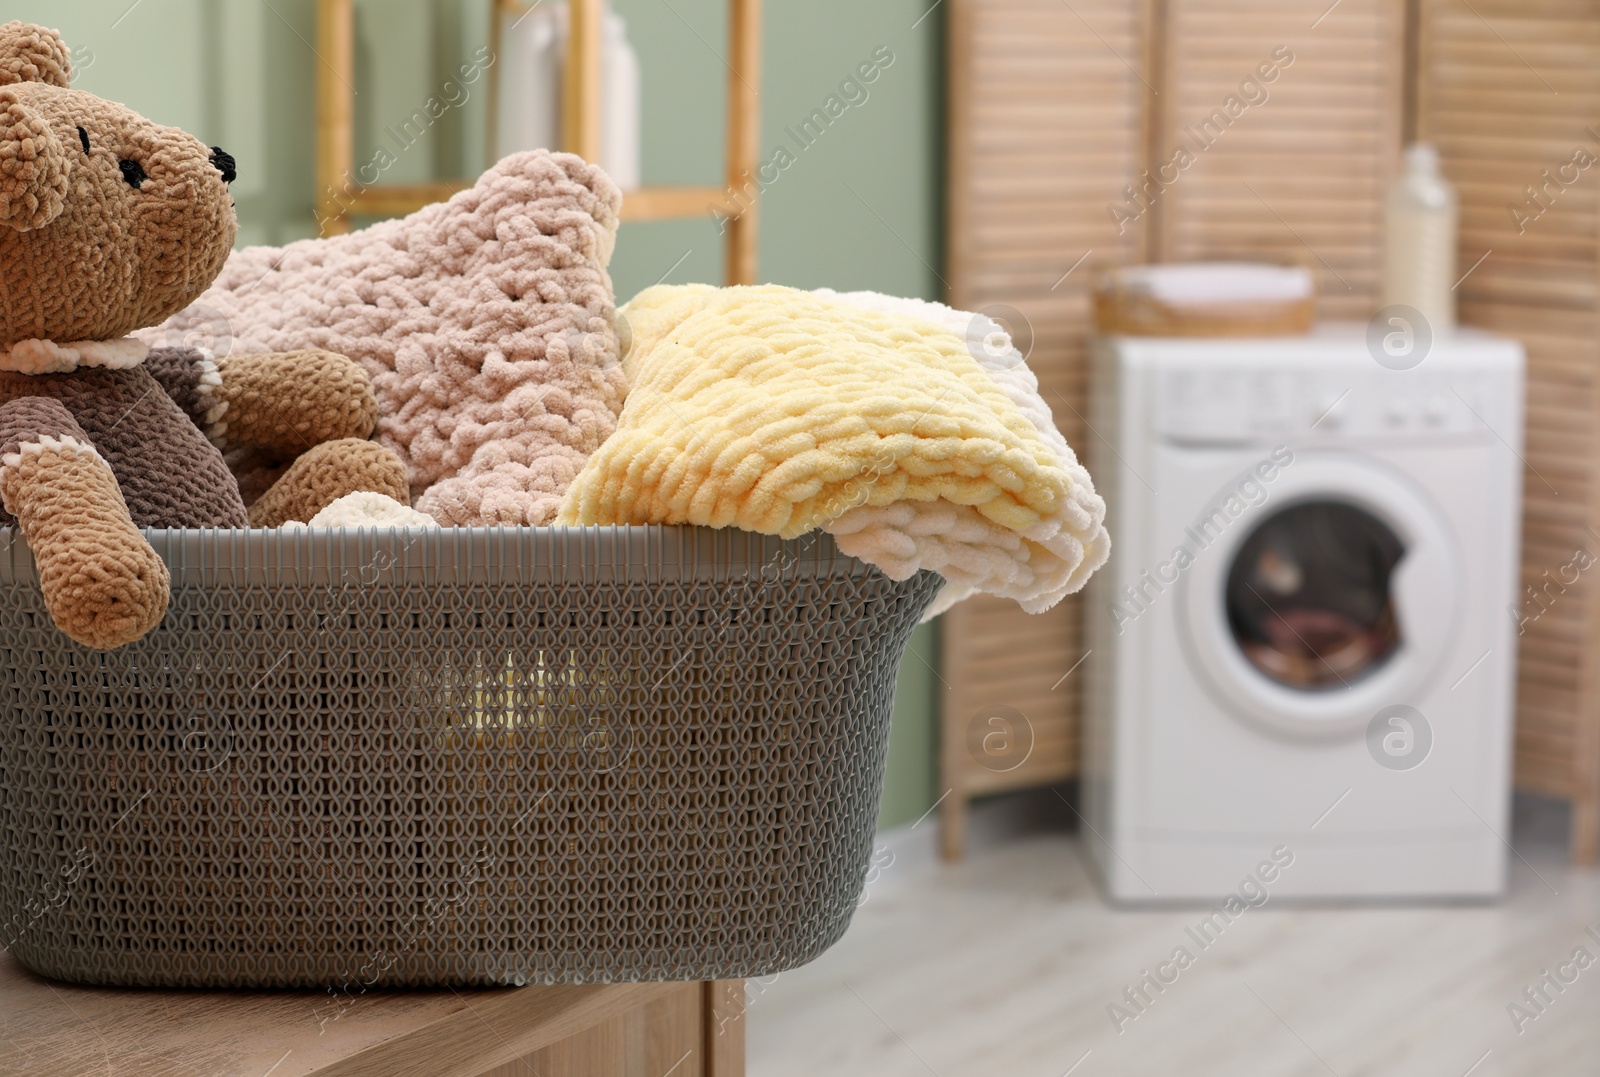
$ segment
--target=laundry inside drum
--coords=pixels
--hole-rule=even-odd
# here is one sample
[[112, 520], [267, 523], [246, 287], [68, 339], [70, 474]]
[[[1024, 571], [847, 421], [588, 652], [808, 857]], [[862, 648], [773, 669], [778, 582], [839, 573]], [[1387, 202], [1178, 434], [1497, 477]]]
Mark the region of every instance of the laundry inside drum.
[[1404, 544], [1387, 524], [1362, 508], [1339, 501], [1310, 501], [1291, 506], [1266, 519], [1241, 545], [1228, 572], [1225, 594], [1227, 621], [1236, 643], [1250, 664], [1273, 681], [1300, 690], [1334, 690], [1348, 687], [1384, 666], [1400, 647], [1401, 636], [1390, 585], [1394, 571], [1405, 553]]

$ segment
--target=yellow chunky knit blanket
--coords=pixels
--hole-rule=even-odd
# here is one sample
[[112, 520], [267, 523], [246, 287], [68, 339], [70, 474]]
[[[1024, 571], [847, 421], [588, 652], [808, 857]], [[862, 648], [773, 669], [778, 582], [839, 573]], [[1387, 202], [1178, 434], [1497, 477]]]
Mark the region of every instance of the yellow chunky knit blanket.
[[720, 289], [698, 285], [648, 288], [619, 312], [629, 389], [616, 432], [593, 454], [566, 493], [558, 521], [567, 524], [690, 524], [741, 529], [792, 537], [820, 528], [833, 533], [842, 549], [901, 579], [928, 567], [952, 582], [945, 604], [978, 589], [1010, 597], [1032, 612], [1042, 611], [1082, 584], [1108, 553], [1103, 503], [1054, 426], [1025, 365], [995, 325], [982, 318], [984, 347], [973, 348], [969, 328], [977, 317], [934, 304], [861, 293], [806, 292], [777, 286]]

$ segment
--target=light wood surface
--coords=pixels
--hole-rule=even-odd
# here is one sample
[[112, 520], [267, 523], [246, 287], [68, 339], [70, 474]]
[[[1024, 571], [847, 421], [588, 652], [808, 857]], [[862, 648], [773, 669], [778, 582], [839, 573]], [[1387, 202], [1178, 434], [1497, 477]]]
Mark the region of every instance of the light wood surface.
[[697, 215], [709, 216], [712, 209], [723, 203], [723, 191], [714, 187], [649, 187], [624, 192], [621, 219], [625, 221], [638, 221], [693, 217]]
[[[623, 221], [638, 221], [680, 218], [703, 214], [722, 201], [723, 191], [713, 187], [655, 187], [625, 191], [621, 216]], [[389, 216], [409, 213], [424, 205], [444, 200], [472, 185], [468, 181], [425, 184], [376, 186], [355, 192], [345, 203], [352, 216]]]
[[[444, 200], [471, 186], [467, 181], [403, 185], [388, 185], [374, 186], [354, 191], [344, 202], [348, 216], [392, 216], [408, 214], [425, 205]], [[345, 220], [344, 227], [348, 228], [349, 221]]]
[[730, 998], [742, 995], [742, 983], [605, 985], [369, 993], [153, 991], [78, 987], [36, 978], [0, 955], [0, 1074], [52, 1077], [113, 1073], [127, 1077], [310, 1077], [526, 1077], [611, 1077], [740, 1077], [743, 1073], [743, 1007], [726, 1020]]
[[725, 276], [728, 285], [757, 283], [757, 254], [759, 227], [759, 201], [756, 194], [760, 149], [760, 103], [758, 89], [761, 76], [762, 0], [729, 0], [729, 41], [725, 182], [731, 190], [740, 192], [747, 207], [726, 225]]
[[319, 54], [326, 60], [316, 68], [316, 126], [315, 201], [317, 221], [322, 235], [340, 234], [349, 230], [348, 212], [340, 199], [354, 174], [354, 91], [347, 81], [354, 78], [353, 63], [345, 60], [354, 56], [354, 0], [318, 0], [316, 15], [316, 34]]
[[[1600, 966], [1589, 967], [1519, 1034], [1506, 1009], [1544, 974], [1571, 960], [1575, 946], [1600, 951], [1587, 929], [1600, 930], [1600, 874], [1566, 866], [1560, 832], [1536, 843], [1517, 837], [1509, 900], [1497, 904], [1303, 906], [1270, 900], [1237, 920], [1204, 952], [1185, 932], [1207, 915], [1204, 909], [1126, 910], [1105, 903], [1084, 866], [1086, 836], [1070, 834], [1071, 813], [1057, 802], [1053, 815], [1001, 847], [984, 843], [988, 806], [979, 809], [970, 857], [960, 865], [918, 868], [934, 859], [900, 847], [839, 943], [809, 966], [751, 985], [749, 1072], [763, 1076], [868, 1075], [879, 1077], [1351, 1077], [1572, 1077], [1596, 1073], [1600, 1035]], [[1107, 1011], [1132, 985], [1170, 959], [1178, 945], [1187, 945], [1194, 960], [1119, 1035]], [[1240, 848], [1240, 878], [1260, 854]]]
[[562, 121], [562, 148], [592, 162], [600, 161], [601, 154], [603, 4], [603, 0], [566, 0], [568, 15], [568, 36], [566, 60], [563, 70]]
[[[1583, 0], [1483, 0], [1470, 10], [1442, 0], [1422, 0], [1420, 22], [1419, 134], [1436, 143], [1461, 200], [1458, 301], [1462, 320], [1517, 336], [1529, 350], [1522, 583], [1544, 597], [1519, 596], [1524, 622], [1520, 641], [1516, 758], [1517, 786], [1568, 800], [1573, 806], [1572, 853], [1576, 860], [1592, 864], [1600, 847], [1600, 587], [1592, 571], [1547, 591], [1546, 584], [1581, 549], [1600, 558], [1600, 302], [1600, 189], [1593, 166], [1578, 174], [1578, 182], [1541, 191], [1548, 210], [1529, 202], [1528, 186], [1539, 187], [1581, 148], [1600, 156], [1600, 140], [1587, 132], [1600, 116], [1600, 4]], [[1519, 205], [1531, 219], [1518, 223], [1511, 210]]]
[[[1394, 0], [1344, 0], [1317, 23], [1324, 9], [1259, 0], [1164, 0], [1163, 51], [1151, 172], [1185, 148], [1196, 158], [1153, 203], [1150, 261], [1309, 259], [1319, 282], [1319, 317], [1367, 320], [1376, 310], [1381, 291], [1383, 199], [1397, 165], [1404, 103], [1405, 5]], [[1237, 117], [1226, 118], [1230, 101], [1246, 106]], [[1221, 109], [1225, 120], [1200, 130]], [[1274, 70], [1263, 78], [1262, 64]]]
[[705, 983], [703, 1009], [704, 1029], [702, 1037], [705, 1053], [705, 1077], [743, 1077], [746, 1063], [746, 1015], [747, 999], [746, 984], [742, 979]]

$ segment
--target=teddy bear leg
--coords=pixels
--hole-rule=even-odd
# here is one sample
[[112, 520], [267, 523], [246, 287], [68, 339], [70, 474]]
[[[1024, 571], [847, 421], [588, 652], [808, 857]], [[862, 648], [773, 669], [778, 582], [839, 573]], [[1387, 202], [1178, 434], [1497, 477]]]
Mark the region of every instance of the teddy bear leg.
[[237, 480], [243, 502], [247, 509], [251, 506], [284, 475], [292, 464], [292, 460], [281, 460], [272, 454], [252, 446], [238, 446], [225, 451], [224, 455], [227, 465]]
[[70, 638], [95, 649], [111, 649], [141, 638], [163, 618], [170, 595], [170, 576], [165, 565], [134, 524], [113, 471], [65, 406], [53, 398], [15, 398], [0, 406], [0, 499], [18, 524], [34, 555], [45, 605], [56, 625]]
[[371, 436], [376, 423], [377, 405], [371, 381], [360, 365], [344, 356], [328, 351], [309, 350], [292, 352], [230, 356], [217, 362], [222, 381], [215, 395], [224, 408], [220, 418], [226, 425], [226, 443], [254, 445], [285, 458], [294, 458], [320, 444], [346, 438], [365, 439]]
[[353, 438], [347, 438], [318, 445], [303, 455], [263, 494], [251, 506], [249, 512], [251, 527], [277, 527], [289, 521], [305, 522], [339, 497], [358, 491], [386, 494], [402, 504], [409, 504], [408, 474], [404, 465], [393, 451], [374, 442]]

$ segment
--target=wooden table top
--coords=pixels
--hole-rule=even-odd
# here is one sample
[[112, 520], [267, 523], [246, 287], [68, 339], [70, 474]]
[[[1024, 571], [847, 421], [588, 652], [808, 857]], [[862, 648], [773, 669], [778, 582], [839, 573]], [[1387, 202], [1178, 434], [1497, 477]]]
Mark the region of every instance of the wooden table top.
[[379, 1077], [434, 1077], [481, 1072], [485, 1065], [511, 1062], [670, 991], [677, 985], [639, 984], [378, 992], [337, 996], [312, 991], [193, 991], [80, 987], [42, 979], [21, 968], [9, 955], [0, 951], [0, 1075], [159, 1077]]

